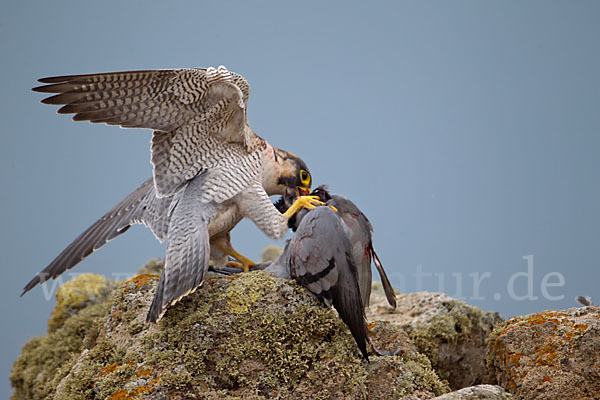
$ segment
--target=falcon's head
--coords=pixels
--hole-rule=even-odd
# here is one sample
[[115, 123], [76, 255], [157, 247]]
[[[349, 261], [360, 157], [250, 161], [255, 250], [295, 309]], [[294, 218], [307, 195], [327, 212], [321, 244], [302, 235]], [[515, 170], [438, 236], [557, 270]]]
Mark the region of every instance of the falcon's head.
[[305, 162], [295, 154], [273, 147], [273, 156], [268, 158], [270, 161], [265, 169], [263, 177], [263, 186], [269, 195], [274, 195], [283, 194], [288, 188], [294, 190], [298, 196], [303, 195], [307, 195], [311, 192], [312, 177]]

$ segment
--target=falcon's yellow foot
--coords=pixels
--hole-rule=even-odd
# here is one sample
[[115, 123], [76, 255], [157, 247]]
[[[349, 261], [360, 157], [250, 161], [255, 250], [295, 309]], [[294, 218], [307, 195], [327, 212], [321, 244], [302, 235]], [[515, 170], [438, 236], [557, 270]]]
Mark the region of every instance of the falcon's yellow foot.
[[217, 246], [226, 254], [237, 260], [239, 263], [232, 262], [228, 262], [228, 266], [230, 266], [238, 268], [243, 269], [244, 272], [248, 272], [250, 268], [257, 264], [250, 259], [244, 256], [231, 247], [220, 244], [222, 243], [217, 243]]
[[242, 269], [243, 269], [243, 265], [241, 263], [234, 261], [228, 261], [226, 265], [229, 267], [237, 268]]
[[318, 196], [299, 196], [295, 201], [289, 209], [283, 214], [284, 218], [289, 219], [299, 211], [304, 208], [311, 210], [319, 206], [324, 205], [324, 203], [320, 201]]

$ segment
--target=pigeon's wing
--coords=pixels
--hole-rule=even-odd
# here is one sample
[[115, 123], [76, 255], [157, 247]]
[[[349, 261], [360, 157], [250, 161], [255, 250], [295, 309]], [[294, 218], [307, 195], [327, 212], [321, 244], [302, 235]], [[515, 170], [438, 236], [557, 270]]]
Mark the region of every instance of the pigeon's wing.
[[352, 248], [340, 219], [336, 215], [329, 207], [318, 207], [304, 215], [299, 225], [296, 233], [287, 246], [285, 252], [290, 268], [291, 275], [300, 284], [308, 289], [327, 305], [333, 305], [352, 333], [361, 352], [368, 360], [366, 348], [367, 332], [363, 306], [357, 279], [357, 274], [352, 255]]
[[156, 323], [162, 318], [168, 307], [195, 290], [201, 285], [208, 267], [210, 252], [210, 248], [208, 228], [216, 213], [216, 206], [212, 203], [202, 203], [197, 200], [202, 192], [205, 181], [204, 176], [200, 175], [188, 183], [182, 190], [181, 195], [172, 207], [168, 231], [165, 267], [162, 272], [157, 289], [147, 316], [147, 322]]
[[352, 252], [357, 269], [358, 277], [358, 281], [364, 306], [368, 308], [371, 291], [372, 281], [371, 254], [367, 250], [368, 246], [371, 242], [372, 230], [371, 224], [366, 217], [354, 203], [345, 197], [340, 195], [332, 195], [326, 204], [334, 206], [338, 211], [338, 216], [342, 219], [348, 230], [348, 234], [352, 248]]
[[149, 227], [157, 238], [162, 241], [166, 238], [168, 226], [168, 210], [172, 197], [157, 198], [152, 180], [149, 179], [83, 232], [56, 257], [47, 267], [36, 275], [24, 288], [21, 296], [38, 284], [42, 283], [51, 278], [53, 279], [75, 266], [86, 257], [114, 238], [127, 231], [132, 224], [143, 224]]
[[379, 259], [373, 248], [372, 241], [372, 235], [373, 229], [371, 224], [366, 216], [352, 201], [345, 197], [340, 195], [332, 195], [327, 204], [332, 205], [338, 209], [339, 215], [346, 225], [348, 229], [348, 234], [353, 247], [353, 255], [358, 268], [358, 276], [362, 299], [366, 308], [369, 304], [369, 300], [371, 292], [372, 278], [371, 261], [373, 261], [379, 273], [386, 297], [390, 305], [395, 308], [396, 304], [395, 293]]

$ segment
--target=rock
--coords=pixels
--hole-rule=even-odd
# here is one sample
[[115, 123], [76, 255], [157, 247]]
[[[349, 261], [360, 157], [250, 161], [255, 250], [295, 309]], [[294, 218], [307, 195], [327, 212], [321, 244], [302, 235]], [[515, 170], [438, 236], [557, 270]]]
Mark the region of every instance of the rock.
[[62, 324], [46, 336], [33, 339], [24, 346], [23, 352], [12, 368], [11, 382], [15, 389], [12, 399], [61, 399], [262, 398], [294, 399], [298, 398], [345, 399], [371, 398], [428, 399], [449, 391], [448, 386], [439, 379], [426, 356], [414, 351], [395, 357], [371, 357], [370, 364], [363, 360], [349, 331], [333, 310], [325, 307], [309, 292], [292, 281], [275, 278], [262, 270], [228, 277], [209, 275], [201, 288], [171, 308], [158, 325], [145, 324], [145, 318], [158, 281], [158, 274], [143, 274], [122, 283], [108, 295], [99, 296], [65, 318]]
[[495, 375], [499, 384], [520, 398], [529, 399], [591, 399], [600, 397], [600, 308], [596, 307], [570, 308], [563, 311], [548, 311], [512, 318], [496, 327], [490, 338], [488, 364]]
[[483, 384], [483, 385], [472, 386], [448, 393], [434, 398], [433, 400], [506, 400], [515, 398], [509, 393], [507, 393], [501, 386]]
[[150, 260], [136, 272], [135, 276], [146, 275], [160, 275], [164, 266], [164, 259], [155, 258]]
[[282, 254], [284, 249], [282, 247], [275, 245], [270, 245], [266, 247], [265, 247], [261, 253], [260, 258], [260, 263], [265, 263], [274, 261], [278, 259], [281, 254]]
[[[43, 399], [51, 397], [61, 380], [77, 362], [80, 354], [83, 350], [94, 345], [95, 339], [101, 326], [100, 322], [105, 319], [110, 309], [111, 304], [109, 292], [96, 296], [61, 296], [49, 322], [48, 335], [31, 339], [23, 347], [21, 355], [13, 365], [10, 381], [15, 390], [11, 399]], [[70, 292], [82, 294], [89, 293], [86, 288], [90, 281], [98, 283], [104, 278], [100, 277], [89, 279], [82, 275], [69, 282], [69, 286], [62, 293]], [[74, 300], [74, 304], [70, 305], [65, 301], [70, 298]], [[78, 287], [77, 283], [83, 283], [82, 287]], [[57, 294], [62, 292], [62, 287]], [[97, 292], [92, 289], [91, 293]], [[99, 283], [97, 287], [103, 286]]]
[[97, 274], [86, 273], [77, 276], [60, 287], [56, 295], [56, 305], [48, 322], [48, 330], [53, 331], [59, 328], [63, 324], [65, 320], [90, 304], [95, 304], [105, 299], [107, 295], [116, 287], [117, 283], [102, 276]]
[[486, 340], [495, 325], [502, 320], [498, 313], [486, 312], [441, 293], [422, 292], [407, 294], [397, 294], [397, 308], [393, 309], [388, 304], [380, 284], [373, 284], [371, 300], [367, 316], [370, 321], [386, 321], [405, 330], [418, 351], [426, 355], [431, 361], [432, 365], [442, 379], [446, 379], [453, 390], [484, 383], [495, 383], [486, 367]]
[[[394, 357], [376, 357], [366, 367], [367, 373], [366, 398], [373, 399], [388, 399], [421, 400], [434, 398], [437, 394], [449, 392], [449, 388], [445, 382], [441, 382], [437, 374], [433, 370], [429, 361], [424, 355], [418, 353], [412, 354], [409, 353]], [[332, 399], [342, 398], [339, 394], [332, 397]], [[356, 396], [354, 398], [361, 398]]]

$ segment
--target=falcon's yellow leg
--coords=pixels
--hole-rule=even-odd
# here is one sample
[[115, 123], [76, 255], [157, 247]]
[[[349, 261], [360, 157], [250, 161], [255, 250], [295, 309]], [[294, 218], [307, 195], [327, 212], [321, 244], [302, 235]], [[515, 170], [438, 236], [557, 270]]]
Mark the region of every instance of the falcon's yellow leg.
[[[241, 268], [244, 272], [248, 272], [250, 267], [256, 265], [252, 260], [244, 256], [231, 247], [230, 246], [226, 246], [218, 242], [215, 244], [227, 255], [232, 257], [237, 260], [241, 264]], [[230, 264], [228, 263], [229, 266], [239, 267], [238, 265]]]

